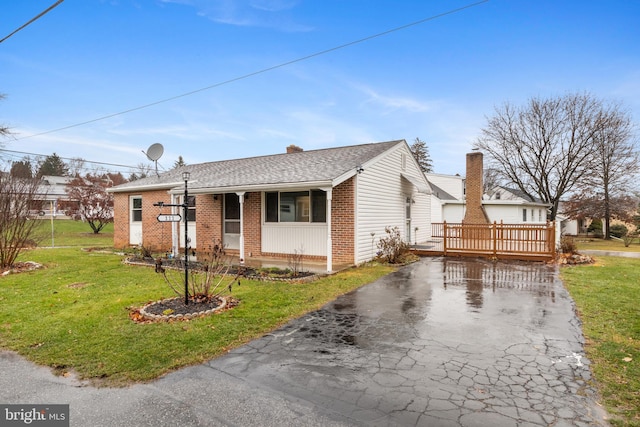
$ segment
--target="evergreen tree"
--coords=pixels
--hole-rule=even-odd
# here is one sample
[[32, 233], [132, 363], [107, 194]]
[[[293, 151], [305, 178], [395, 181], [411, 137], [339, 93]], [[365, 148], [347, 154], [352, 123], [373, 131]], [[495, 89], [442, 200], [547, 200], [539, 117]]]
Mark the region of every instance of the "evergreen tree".
[[67, 176], [69, 172], [68, 166], [66, 164], [55, 152], [51, 155], [46, 157], [40, 164], [37, 175], [37, 177], [41, 177], [45, 175], [56, 176]]
[[185, 166], [187, 165], [182, 156], [180, 155], [176, 161], [175, 160], [173, 168], [176, 169], [180, 167]]
[[410, 147], [414, 157], [418, 163], [421, 169], [425, 173], [429, 173], [433, 172], [433, 167], [432, 160], [429, 153], [426, 143], [418, 138], [416, 138], [414, 142]]

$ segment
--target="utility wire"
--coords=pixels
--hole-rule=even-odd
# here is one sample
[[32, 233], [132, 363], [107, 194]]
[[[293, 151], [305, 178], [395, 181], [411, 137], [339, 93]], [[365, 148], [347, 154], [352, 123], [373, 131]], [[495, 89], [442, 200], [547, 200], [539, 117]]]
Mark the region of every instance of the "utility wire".
[[62, 0], [58, 0], [57, 2], [36, 16], [20, 27], [5, 37], [0, 40], [0, 44], [6, 40], [38, 19], [56, 7], [64, 1]]
[[108, 115], [66, 126], [16, 139], [21, 140], [44, 135], [100, 121], [144, 109], [181, 98], [239, 81], [307, 60], [361, 43], [396, 32], [415, 26], [480, 5], [490, 0], [481, 0], [470, 4], [435, 15], [376, 34], [317, 52], [289, 61], [220, 82], [201, 88], [174, 96]]
[[[94, 164], [124, 168], [132, 170], [137, 170], [140, 168], [135, 166], [124, 165], [109, 163], [93, 161], [85, 160], [86, 159], [70, 158], [62, 157], [58, 156], [61, 160], [73, 161], [80, 160], [87, 163]], [[48, 155], [33, 153], [12, 150], [0, 149], [0, 152], [14, 153], [31, 156], [42, 157], [47, 157]]]

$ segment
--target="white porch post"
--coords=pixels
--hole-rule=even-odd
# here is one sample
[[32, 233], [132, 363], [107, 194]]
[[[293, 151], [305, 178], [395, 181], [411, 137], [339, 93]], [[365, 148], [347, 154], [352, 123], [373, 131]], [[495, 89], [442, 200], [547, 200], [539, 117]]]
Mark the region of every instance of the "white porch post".
[[240, 212], [240, 228], [239, 247], [239, 251], [240, 265], [244, 264], [245, 260], [244, 236], [244, 222], [243, 218], [244, 202], [244, 198], [245, 192], [236, 192], [239, 198]]
[[322, 189], [326, 192], [327, 208], [326, 218], [327, 226], [327, 273], [332, 273], [332, 251], [332, 213], [332, 187], [327, 189]]

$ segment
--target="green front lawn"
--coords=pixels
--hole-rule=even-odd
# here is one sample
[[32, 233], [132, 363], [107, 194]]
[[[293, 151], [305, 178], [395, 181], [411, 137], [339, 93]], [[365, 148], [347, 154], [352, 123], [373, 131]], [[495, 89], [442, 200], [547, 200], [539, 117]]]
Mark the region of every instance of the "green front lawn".
[[605, 240], [601, 238], [587, 237], [575, 237], [574, 240], [579, 251], [584, 250], [599, 250], [612, 251], [635, 252], [640, 252], [640, 239], [635, 238], [627, 248], [625, 246], [622, 240], [613, 239], [609, 240]]
[[45, 247], [81, 246], [86, 247], [113, 247], [113, 223], [108, 224], [103, 228], [99, 234], [95, 234], [88, 223], [80, 221], [65, 219], [55, 219], [52, 221], [49, 219], [37, 219], [40, 223], [37, 229], [39, 240], [38, 247]]
[[561, 271], [561, 277], [575, 302], [583, 325], [583, 331], [587, 340], [586, 353], [593, 364], [592, 369], [603, 397], [606, 408], [614, 418], [611, 423], [616, 426], [640, 426], [640, 259], [605, 257], [598, 257], [598, 262], [594, 265], [564, 267]]
[[376, 265], [352, 269], [305, 284], [272, 283], [246, 280], [233, 288], [233, 295], [241, 303], [231, 310], [187, 322], [144, 324], [137, 324], [130, 320], [128, 308], [141, 306], [148, 302], [174, 296], [161, 277], [152, 268], [123, 265], [121, 256], [109, 253], [85, 252], [78, 248], [32, 249], [21, 255], [21, 260], [32, 260], [45, 265], [46, 269], [0, 277], [0, 347], [18, 352], [36, 363], [56, 368], [59, 373], [74, 372], [81, 378], [93, 380], [106, 385], [125, 385], [132, 382], [150, 380], [175, 369], [205, 361], [258, 337], [309, 311], [317, 309], [340, 295], [374, 280], [392, 271], [391, 267]]

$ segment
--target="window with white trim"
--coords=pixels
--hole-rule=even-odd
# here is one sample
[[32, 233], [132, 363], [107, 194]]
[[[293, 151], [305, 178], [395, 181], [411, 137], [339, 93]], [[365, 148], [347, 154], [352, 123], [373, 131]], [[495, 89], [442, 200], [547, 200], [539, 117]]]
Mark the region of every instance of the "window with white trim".
[[321, 190], [312, 190], [308, 191], [282, 192], [265, 192], [265, 222], [276, 223], [274, 222], [318, 223], [322, 223], [326, 222], [326, 192]]
[[135, 197], [131, 197], [131, 221], [134, 222], [141, 222], [142, 220], [142, 197], [140, 196], [133, 196]]

